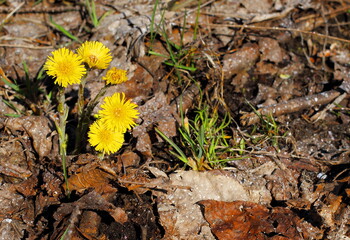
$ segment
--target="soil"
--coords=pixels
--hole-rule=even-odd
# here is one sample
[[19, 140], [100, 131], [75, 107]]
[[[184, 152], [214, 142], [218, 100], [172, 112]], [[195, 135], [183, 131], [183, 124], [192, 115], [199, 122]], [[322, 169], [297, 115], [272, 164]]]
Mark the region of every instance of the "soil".
[[[349, 101], [350, 85], [349, 13], [350, 3], [346, 1], [251, 0], [191, 1], [132, 1], [94, 0], [99, 25], [94, 25], [86, 1], [1, 1], [0, 6], [0, 54], [0, 90], [0, 239], [274, 239], [350, 239], [350, 105]], [[73, 149], [76, 137], [78, 85], [69, 86], [64, 91], [70, 111], [67, 125], [68, 145], [67, 170], [69, 179], [65, 184], [59, 148], [59, 137], [54, 122], [57, 117], [57, 86], [42, 68], [48, 56], [56, 49], [63, 47], [75, 50], [85, 41], [100, 41], [111, 50], [113, 59], [109, 66], [127, 70], [129, 81], [108, 88], [105, 97], [121, 91], [137, 105], [140, 114], [135, 127], [125, 133], [125, 143], [117, 153], [101, 157], [82, 135], [78, 153]], [[107, 70], [89, 71], [85, 88], [85, 105], [91, 102], [105, 83], [101, 79]], [[194, 133], [200, 112], [210, 119], [203, 127], [204, 146]], [[185, 140], [186, 125], [193, 140], [194, 144]], [[176, 145], [180, 148], [186, 159], [181, 160]], [[209, 154], [210, 146], [214, 146], [215, 157]], [[96, 114], [100, 107], [99, 102], [91, 114]], [[216, 130], [220, 123], [224, 130]]]

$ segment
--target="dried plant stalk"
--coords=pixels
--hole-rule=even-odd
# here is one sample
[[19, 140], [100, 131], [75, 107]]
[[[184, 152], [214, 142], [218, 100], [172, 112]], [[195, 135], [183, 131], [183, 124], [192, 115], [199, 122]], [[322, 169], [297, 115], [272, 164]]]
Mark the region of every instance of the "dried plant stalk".
[[[259, 114], [263, 115], [267, 115], [272, 114], [274, 117], [295, 112], [312, 107], [317, 105], [321, 105], [326, 104], [332, 101], [340, 95], [340, 91], [332, 90], [312, 95], [299, 98], [293, 99], [289, 101], [284, 101], [280, 103], [271, 105], [257, 110]], [[258, 122], [260, 119], [258, 115], [255, 112], [246, 114], [241, 117], [241, 123], [244, 125], [251, 125]]]

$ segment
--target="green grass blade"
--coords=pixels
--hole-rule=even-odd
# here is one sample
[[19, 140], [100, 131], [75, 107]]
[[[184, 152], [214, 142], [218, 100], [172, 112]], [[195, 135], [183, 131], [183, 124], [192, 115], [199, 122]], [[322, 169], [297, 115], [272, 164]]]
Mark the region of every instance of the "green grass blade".
[[91, 20], [95, 28], [98, 27], [99, 23], [99, 20], [96, 13], [95, 1], [93, 0], [91, 0], [91, 2], [90, 4], [90, 0], [86, 0], [85, 3], [85, 5], [86, 7]]
[[151, 19], [150, 31], [151, 37], [151, 49], [152, 49], [154, 41], [156, 35], [155, 28], [155, 16], [156, 12], [159, 2], [159, 0], [156, 0], [153, 8]]
[[169, 56], [155, 52], [155, 51], [150, 50], [149, 53], [149, 54], [157, 56], [163, 57], [167, 59], [169, 58]]
[[25, 115], [25, 113], [16, 107], [10, 102], [4, 99], [1, 100], [9, 107], [18, 113], [23, 114], [21, 115]]
[[180, 158], [178, 157], [180, 160], [187, 164], [188, 164], [188, 161], [186, 156], [182, 150], [169, 138], [163, 133], [159, 130], [160, 129], [155, 128], [155, 131], [166, 141], [175, 149], [180, 157]]
[[23, 115], [17, 114], [4, 114], [5, 116], [15, 118], [21, 117]]
[[68, 31], [62, 26], [54, 22], [54, 19], [53, 21], [52, 16], [50, 16], [50, 21], [53, 26], [59, 31], [63, 33], [65, 35], [71, 39], [80, 43], [83, 43], [80, 40]]
[[22, 94], [22, 92], [19, 86], [6, 80], [5, 78], [1, 77], [1, 79], [5, 84], [11, 88], [16, 92], [20, 94]]
[[172, 66], [176, 68], [190, 71], [195, 71], [198, 69], [194, 67], [189, 67], [181, 65], [179, 65], [175, 63], [167, 62], [163, 62], [167, 65]]

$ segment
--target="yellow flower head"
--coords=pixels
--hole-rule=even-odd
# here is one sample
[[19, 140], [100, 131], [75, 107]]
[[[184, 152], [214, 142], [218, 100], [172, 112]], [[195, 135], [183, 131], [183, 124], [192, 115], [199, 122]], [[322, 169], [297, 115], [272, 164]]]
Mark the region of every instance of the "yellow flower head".
[[88, 140], [92, 146], [94, 146], [97, 151], [102, 152], [108, 154], [115, 153], [121, 148], [124, 141], [124, 135], [122, 132], [118, 132], [110, 129], [106, 127], [105, 123], [100, 120], [96, 120], [90, 127], [90, 129], [88, 133]]
[[68, 85], [80, 83], [81, 78], [83, 77], [86, 72], [86, 70], [83, 64], [83, 61], [81, 57], [74, 53], [70, 50], [66, 48], [62, 48], [52, 52], [53, 56], [49, 56], [47, 60], [44, 65], [44, 69], [46, 70], [48, 75], [56, 78], [55, 83], [63, 87], [67, 87]]
[[138, 106], [135, 104], [130, 102], [130, 100], [125, 100], [125, 93], [116, 93], [109, 97], [105, 97], [104, 102], [101, 106], [102, 110], [99, 111], [99, 115], [101, 118], [101, 120], [105, 122], [108, 128], [112, 129], [119, 132], [124, 132], [137, 124], [133, 121], [138, 118], [139, 113], [137, 109], [134, 109]]
[[105, 69], [107, 68], [112, 59], [112, 57], [110, 51], [103, 43], [96, 41], [86, 41], [77, 49], [77, 53], [83, 58], [84, 62], [86, 62], [90, 68]]
[[127, 76], [127, 72], [126, 70], [118, 69], [114, 67], [107, 71], [106, 76], [101, 79], [106, 80], [106, 83], [109, 84], [119, 84], [124, 82], [128, 80]]

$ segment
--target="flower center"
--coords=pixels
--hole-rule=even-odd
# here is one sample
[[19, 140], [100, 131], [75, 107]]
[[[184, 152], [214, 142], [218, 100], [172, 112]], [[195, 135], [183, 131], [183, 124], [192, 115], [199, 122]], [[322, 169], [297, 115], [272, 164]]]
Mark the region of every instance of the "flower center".
[[119, 74], [117, 72], [113, 72], [111, 77], [114, 81], [119, 79]]
[[92, 64], [96, 64], [98, 60], [98, 59], [95, 55], [91, 55], [90, 54], [89, 59]]
[[120, 118], [122, 114], [122, 110], [120, 108], [116, 108], [114, 111], [114, 114], [116, 118]]
[[100, 136], [101, 138], [101, 142], [108, 143], [110, 143], [112, 140], [111, 132], [109, 130], [106, 130], [102, 131]]
[[72, 66], [66, 62], [64, 62], [60, 64], [59, 69], [60, 74], [65, 75], [70, 75], [72, 72]]

